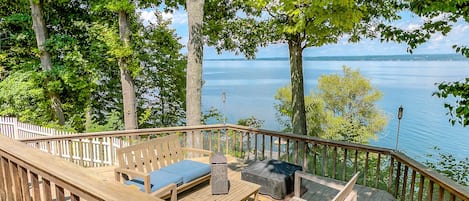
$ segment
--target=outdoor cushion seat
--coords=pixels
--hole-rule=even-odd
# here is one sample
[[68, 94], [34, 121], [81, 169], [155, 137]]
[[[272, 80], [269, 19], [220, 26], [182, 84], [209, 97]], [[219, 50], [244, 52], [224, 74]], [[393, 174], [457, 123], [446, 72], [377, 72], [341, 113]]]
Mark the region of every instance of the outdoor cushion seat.
[[[151, 192], [154, 192], [161, 188], [173, 183], [177, 185], [181, 185], [183, 182], [182, 176], [176, 174], [163, 171], [154, 171], [150, 173]], [[137, 186], [141, 191], [145, 192], [144, 187], [144, 180], [141, 178], [135, 178], [135, 179], [124, 181], [124, 184]]]
[[158, 171], [162, 171], [178, 175], [182, 177], [183, 183], [187, 183], [192, 181], [205, 175], [209, 174], [211, 170], [210, 165], [199, 162], [188, 160], [183, 160], [178, 162], [162, 168]]

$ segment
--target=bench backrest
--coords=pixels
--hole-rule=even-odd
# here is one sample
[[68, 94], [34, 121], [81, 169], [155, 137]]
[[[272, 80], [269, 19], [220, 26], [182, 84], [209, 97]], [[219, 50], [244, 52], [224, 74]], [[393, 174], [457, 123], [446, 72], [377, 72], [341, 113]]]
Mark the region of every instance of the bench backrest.
[[122, 148], [116, 150], [119, 163], [119, 167], [122, 168], [135, 170], [141, 172], [148, 173], [169, 165], [175, 163], [184, 159], [184, 154], [181, 148], [178, 135], [176, 134], [172, 134], [170, 135], [156, 138], [148, 141]]
[[345, 186], [334, 198], [332, 201], [343, 201], [350, 196], [354, 196], [352, 195], [351, 195], [354, 186], [358, 178], [359, 174], [359, 172], [357, 172], [352, 178]]

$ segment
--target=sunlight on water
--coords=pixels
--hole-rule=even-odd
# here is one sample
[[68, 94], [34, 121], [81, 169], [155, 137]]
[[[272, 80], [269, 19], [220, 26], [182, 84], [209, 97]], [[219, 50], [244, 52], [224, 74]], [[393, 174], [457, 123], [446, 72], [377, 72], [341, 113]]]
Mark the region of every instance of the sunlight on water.
[[[437, 90], [435, 83], [445, 81], [457, 81], [469, 76], [469, 62], [465, 61], [304, 61], [305, 90], [307, 94], [316, 87], [318, 77], [323, 74], [341, 73], [342, 67], [344, 65], [357, 69], [372, 82], [374, 86], [384, 93], [384, 97], [378, 104], [389, 117], [389, 123], [385, 130], [379, 134], [376, 141], [372, 140], [370, 144], [394, 149], [397, 129], [397, 108], [402, 104], [404, 108], [404, 114], [401, 125], [399, 149], [409, 155], [418, 159], [422, 159], [426, 153], [430, 153], [433, 146], [438, 146], [445, 152], [456, 154], [459, 158], [469, 156], [469, 128], [462, 128], [458, 125], [453, 127], [448, 123], [448, 117], [444, 114], [447, 112], [443, 107], [444, 100], [432, 97], [432, 93]], [[254, 116], [265, 121], [265, 128], [275, 130], [281, 129], [276, 120], [275, 102], [274, 97], [277, 89], [288, 84], [290, 79], [289, 61], [204, 61], [203, 109], [214, 107], [225, 113], [230, 123], [236, 123], [237, 119]], [[227, 98], [225, 108], [222, 104], [221, 97], [222, 92], [226, 92]]]

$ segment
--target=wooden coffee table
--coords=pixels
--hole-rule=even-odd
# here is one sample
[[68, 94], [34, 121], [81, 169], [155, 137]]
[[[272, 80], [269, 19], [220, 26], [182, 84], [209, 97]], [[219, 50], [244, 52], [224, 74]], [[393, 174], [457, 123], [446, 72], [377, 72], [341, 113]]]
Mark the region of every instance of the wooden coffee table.
[[206, 185], [199, 189], [189, 194], [178, 200], [185, 201], [237, 201], [247, 200], [249, 197], [254, 196], [254, 201], [258, 201], [258, 193], [261, 186], [257, 184], [252, 183], [245, 181], [234, 179], [230, 179], [230, 188], [228, 194], [216, 195], [211, 194], [211, 185]]

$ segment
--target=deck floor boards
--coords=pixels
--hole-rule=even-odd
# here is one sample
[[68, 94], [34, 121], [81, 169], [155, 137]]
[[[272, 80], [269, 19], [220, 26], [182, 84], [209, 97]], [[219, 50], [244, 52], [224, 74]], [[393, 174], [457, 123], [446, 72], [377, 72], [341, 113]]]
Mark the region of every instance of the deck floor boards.
[[[302, 198], [313, 201], [330, 200], [340, 191], [336, 190], [344, 186], [346, 182], [329, 179], [328, 181], [335, 186], [333, 188], [306, 181], [303, 184], [307, 190], [303, 195]], [[355, 185], [354, 191], [358, 193], [358, 200], [361, 201], [394, 201], [395, 199], [388, 193], [384, 191], [370, 188], [359, 185]], [[228, 179], [241, 179], [241, 170], [249, 165], [253, 161], [247, 161], [228, 156], [227, 158], [228, 164]], [[92, 173], [104, 180], [110, 181], [114, 181], [114, 166], [110, 166], [108, 167], [88, 168]], [[193, 189], [183, 192], [181, 196], [190, 196], [190, 193], [195, 191], [199, 188], [203, 187], [203, 185], [208, 185], [208, 181], [197, 186]], [[272, 201], [276, 200], [268, 196], [260, 194], [259, 199], [261, 201]], [[195, 158], [191, 160], [201, 161], [199, 162], [209, 163], [209, 157], [204, 157], [202, 158]], [[286, 196], [284, 200], [289, 201], [293, 196], [292, 194]]]

